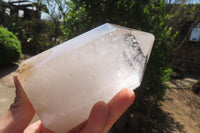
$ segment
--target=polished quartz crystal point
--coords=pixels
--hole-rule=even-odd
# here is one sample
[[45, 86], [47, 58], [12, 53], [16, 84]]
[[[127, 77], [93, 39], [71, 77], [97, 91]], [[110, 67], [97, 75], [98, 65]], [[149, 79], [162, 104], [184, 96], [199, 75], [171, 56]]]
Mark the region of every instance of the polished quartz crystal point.
[[154, 39], [154, 36], [151, 34], [107, 23], [74, 38], [33, 57], [26, 61], [20, 66], [19, 73], [19, 80], [23, 88], [34, 108], [38, 114], [44, 126], [58, 133], [63, 133], [68, 131], [87, 119], [90, 111], [92, 107], [96, 102], [101, 101], [108, 103], [115, 94], [124, 88], [130, 88], [134, 90], [140, 85], [147, 62], [149, 58]]

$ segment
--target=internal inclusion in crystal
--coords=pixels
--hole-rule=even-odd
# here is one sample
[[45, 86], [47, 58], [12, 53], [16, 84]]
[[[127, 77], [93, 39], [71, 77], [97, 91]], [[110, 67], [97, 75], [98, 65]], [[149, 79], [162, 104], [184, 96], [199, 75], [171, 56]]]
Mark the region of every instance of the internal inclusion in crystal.
[[[129, 34], [125, 34], [124, 37], [125, 37], [125, 41], [129, 48], [128, 50], [130, 50], [125, 52], [124, 50], [123, 54], [127, 59], [127, 61], [129, 65], [134, 67], [135, 66], [139, 65], [142, 69], [143, 68], [147, 61], [147, 56], [144, 56], [144, 54], [138, 43], [136, 39], [133, 35]], [[135, 63], [137, 64], [132, 64]], [[129, 53], [131, 54], [128, 54]]]

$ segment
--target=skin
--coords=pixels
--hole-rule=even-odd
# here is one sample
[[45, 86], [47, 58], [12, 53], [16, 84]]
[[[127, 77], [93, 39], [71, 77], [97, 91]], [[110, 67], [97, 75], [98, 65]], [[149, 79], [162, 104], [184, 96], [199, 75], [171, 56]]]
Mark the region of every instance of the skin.
[[[90, 113], [88, 120], [87, 120], [66, 133], [107, 133], [112, 126], [126, 110], [133, 102], [135, 98], [135, 95], [132, 90], [128, 89], [123, 89], [118, 93], [116, 94], [108, 104], [102, 101], [96, 103], [91, 110]], [[54, 132], [44, 127], [41, 121], [40, 120], [30, 125], [29, 124], [35, 114], [35, 112], [32, 106], [23, 90], [23, 89], [18, 80], [17, 75], [14, 77], [14, 81], [16, 89], [16, 97], [14, 102], [10, 107], [9, 109], [0, 120], [0, 133], [54, 133]]]

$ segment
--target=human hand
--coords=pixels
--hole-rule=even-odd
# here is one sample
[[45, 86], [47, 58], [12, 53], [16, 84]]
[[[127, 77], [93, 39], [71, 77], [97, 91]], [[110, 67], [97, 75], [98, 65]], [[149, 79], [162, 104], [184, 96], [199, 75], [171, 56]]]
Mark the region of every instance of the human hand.
[[[93, 107], [90, 113], [88, 120], [82, 123], [68, 132], [66, 133], [105, 133], [109, 131], [109, 130], [112, 126], [125, 111], [133, 102], [135, 98], [135, 96], [132, 90], [128, 89], [123, 89], [113, 97], [111, 101], [107, 104], [101, 101], [96, 103]], [[16, 97], [14, 102], [10, 107], [8, 111], [5, 114], [0, 120], [0, 133], [54, 133], [54, 132], [44, 127], [41, 121], [40, 120], [30, 125], [29, 124], [35, 114], [35, 112], [23, 89], [18, 80], [17, 76], [14, 76], [14, 81], [16, 89]]]

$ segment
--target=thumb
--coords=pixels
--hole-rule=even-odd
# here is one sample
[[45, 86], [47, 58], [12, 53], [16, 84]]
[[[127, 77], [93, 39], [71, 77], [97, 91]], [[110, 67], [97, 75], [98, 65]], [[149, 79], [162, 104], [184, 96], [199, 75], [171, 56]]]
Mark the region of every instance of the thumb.
[[19, 133], [23, 132], [23, 131], [29, 124], [33, 117], [35, 113], [35, 112], [23, 89], [16, 75], [15, 77], [14, 75], [14, 81], [16, 89], [16, 96], [14, 102], [10, 107], [8, 111], [6, 113], [2, 118], [0, 121], [0, 132], [2, 131], [6, 133], [15, 132], [15, 133]]

